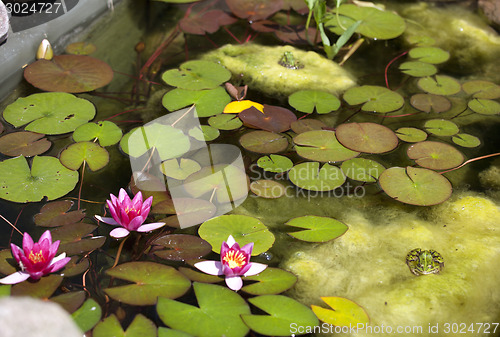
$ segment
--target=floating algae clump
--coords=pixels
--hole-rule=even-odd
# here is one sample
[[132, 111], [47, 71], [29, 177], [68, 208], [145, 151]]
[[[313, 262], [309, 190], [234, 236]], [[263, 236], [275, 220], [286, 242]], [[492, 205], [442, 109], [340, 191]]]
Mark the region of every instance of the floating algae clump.
[[[338, 94], [355, 85], [353, 77], [345, 70], [334, 62], [314, 52], [306, 52], [290, 46], [269, 47], [253, 44], [227, 45], [207, 54], [203, 58], [209, 60], [219, 62], [232, 72], [233, 76], [242, 76], [244, 84], [248, 84], [250, 88], [263, 92], [269, 95], [282, 95], [286, 96], [300, 90], [320, 90], [327, 91], [333, 94]], [[293, 59], [301, 65], [295, 69], [288, 68], [279, 64], [286, 52], [293, 54]]]

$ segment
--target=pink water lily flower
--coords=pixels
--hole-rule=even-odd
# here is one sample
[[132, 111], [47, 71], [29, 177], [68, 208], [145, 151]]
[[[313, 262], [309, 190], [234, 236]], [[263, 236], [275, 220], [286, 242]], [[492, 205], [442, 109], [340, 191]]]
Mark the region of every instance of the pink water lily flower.
[[110, 194], [111, 200], [106, 200], [109, 209], [111, 214], [112, 218], [95, 215], [95, 218], [105, 223], [112, 225], [119, 225], [120, 227], [115, 229], [110, 232], [110, 236], [117, 238], [122, 238], [128, 235], [131, 231], [146, 232], [152, 231], [165, 225], [163, 222], [144, 224], [145, 221], [150, 211], [153, 197], [149, 197], [143, 203], [142, 193], [138, 192], [131, 201], [126, 191], [122, 188], [119, 192], [118, 198], [112, 194]]
[[56, 257], [55, 256], [61, 242], [58, 240], [53, 243], [50, 231], [46, 230], [42, 235], [36, 244], [28, 233], [24, 233], [23, 240], [22, 249], [14, 244], [11, 244], [12, 253], [22, 270], [0, 279], [0, 283], [5, 284], [15, 284], [24, 281], [29, 278], [33, 280], [38, 280], [43, 276], [57, 271], [61, 269], [69, 262], [70, 258], [63, 253]]
[[235, 242], [234, 238], [230, 235], [227, 241], [222, 243], [220, 255], [222, 259], [219, 261], [204, 261], [196, 263], [194, 266], [205, 273], [213, 275], [225, 275], [225, 281], [228, 287], [233, 290], [236, 291], [240, 290], [243, 284], [241, 276], [250, 276], [258, 274], [267, 268], [267, 265], [259, 263], [250, 262], [251, 253], [253, 249], [254, 244], [250, 243], [240, 248], [239, 244]]

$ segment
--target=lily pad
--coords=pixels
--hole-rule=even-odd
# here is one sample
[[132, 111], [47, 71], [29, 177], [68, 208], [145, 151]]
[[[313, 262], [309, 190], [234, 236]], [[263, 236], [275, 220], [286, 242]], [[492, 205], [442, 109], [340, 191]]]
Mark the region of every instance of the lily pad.
[[91, 91], [104, 86], [111, 82], [113, 78], [113, 71], [108, 64], [98, 59], [89, 56], [79, 55], [59, 55], [50, 60], [41, 59], [31, 64], [25, 68], [24, 73], [25, 79], [34, 86], [45, 91], [57, 92], [78, 93]]
[[165, 324], [173, 329], [179, 330], [190, 334], [194, 336], [205, 337], [220, 336], [243, 337], [249, 332], [249, 328], [241, 320], [240, 315], [250, 313], [250, 309], [247, 303], [241, 296], [225, 287], [217, 285], [199, 283], [195, 282], [193, 286], [195, 294], [199, 307], [161, 297], [158, 299], [157, 310], [159, 317]]
[[217, 129], [213, 127], [206, 125], [202, 125], [199, 127], [195, 127], [189, 130], [188, 133], [189, 135], [199, 141], [207, 142], [215, 139], [220, 135], [220, 131]]
[[436, 41], [435, 40], [434, 38], [424, 35], [411, 35], [413, 36], [409, 36], [407, 39], [408, 42], [417, 46], [429, 46], [434, 45]]
[[271, 199], [276, 198], [283, 196], [286, 192], [285, 186], [277, 181], [271, 180], [267, 180], [263, 179], [255, 181], [250, 184], [250, 190], [255, 194], [260, 197]]
[[344, 146], [354, 151], [369, 153], [383, 153], [388, 152], [396, 148], [398, 144], [398, 139], [395, 133], [388, 128], [382, 125], [374, 123], [346, 123], [339, 125], [336, 129], [336, 136], [339, 142]]
[[295, 148], [298, 155], [307, 159], [324, 162], [341, 162], [350, 159], [359, 155], [359, 152], [356, 152], [349, 149], [340, 144], [336, 137], [336, 132], [325, 130], [320, 131], [310, 131], [302, 133], [294, 137]]
[[283, 292], [291, 288], [295, 284], [297, 280], [297, 276], [287, 271], [277, 268], [272, 268], [268, 267], [262, 272], [256, 275], [245, 277], [244, 276], [243, 280], [250, 281], [257, 281], [256, 283], [250, 284], [243, 287], [241, 291], [254, 295], [269, 295], [278, 294]]
[[56, 92], [58, 93], [44, 93], [34, 94], [23, 98], [19, 98], [13, 103], [7, 106], [4, 111], [3, 115], [6, 121], [18, 128], [26, 124], [25, 130], [50, 135], [61, 134], [74, 131], [79, 126], [94, 118], [95, 114], [95, 108], [92, 103], [84, 99], [78, 98], [71, 94]]
[[482, 99], [496, 99], [500, 97], [500, 86], [494, 83], [488, 81], [478, 80], [472, 80], [474, 81], [469, 81], [462, 84], [462, 88], [468, 95], [472, 95], [472, 97]]
[[266, 131], [254, 131], [245, 134], [241, 137], [239, 141], [242, 147], [252, 152], [268, 154], [273, 153], [277, 153], [286, 150], [289, 144], [287, 138], [282, 135]]
[[97, 47], [93, 44], [89, 42], [76, 42], [68, 45], [67, 45], [65, 49], [66, 53], [70, 54], [79, 55], [89, 55], [96, 51]]
[[48, 299], [57, 289], [60, 285], [64, 277], [56, 274], [52, 274], [42, 278], [36, 282], [22, 282], [12, 286], [11, 291], [11, 296], [28, 296], [43, 299]]
[[457, 134], [452, 137], [452, 141], [456, 144], [463, 147], [472, 148], [479, 146], [481, 143], [480, 139], [472, 135], [463, 133], [458, 133], [460, 134]]
[[437, 136], [452, 136], [458, 133], [459, 129], [457, 125], [449, 120], [439, 119], [432, 119], [434, 120], [429, 120], [425, 123], [424, 128], [425, 126], [426, 131]]
[[289, 171], [293, 166], [293, 162], [288, 158], [284, 156], [271, 154], [272, 155], [262, 157], [257, 160], [257, 165], [265, 171], [277, 173], [283, 173]]
[[426, 168], [434, 170], [444, 170], [456, 167], [463, 163], [464, 159], [463, 155], [451, 145], [445, 143], [430, 141], [425, 141], [416, 143], [410, 146], [407, 151], [407, 154], [409, 158], [414, 160], [419, 165]]
[[213, 62], [198, 60], [191, 60], [193, 61], [188, 61], [180, 65], [179, 69], [173, 69], [163, 72], [162, 79], [169, 85], [183, 89], [192, 90], [213, 89], [230, 79], [231, 74], [227, 69], [220, 65]]
[[289, 235], [297, 239], [308, 242], [326, 242], [337, 238], [345, 233], [349, 229], [346, 225], [332, 218], [316, 216], [304, 216], [295, 218], [288, 221], [285, 225], [306, 229], [298, 232], [288, 232]]
[[240, 18], [246, 19], [250, 22], [258, 21], [265, 19], [269, 17], [273, 14], [282, 9], [283, 4], [282, 0], [269, 1], [265, 0], [226, 0], [227, 5], [233, 14]]
[[95, 123], [89, 123], [81, 125], [75, 129], [72, 136], [75, 142], [92, 141], [97, 139], [102, 147], [110, 146], [115, 144], [119, 142], [122, 136], [122, 130], [115, 124], [109, 121], [102, 121]]
[[79, 177], [78, 173], [64, 167], [57, 158], [34, 156], [30, 170], [27, 160], [21, 156], [0, 162], [0, 198], [11, 201], [20, 203], [29, 202], [36, 202], [41, 200], [46, 197], [50, 200], [56, 199], [61, 197], [72, 191], [78, 181]]
[[286, 131], [290, 129], [290, 125], [297, 120], [297, 117], [288, 109], [276, 106], [268, 105], [264, 105], [264, 111], [262, 112], [254, 107], [251, 107], [243, 111], [239, 115], [239, 117], [243, 122], [246, 125], [268, 131], [277, 133]]
[[[163, 327], [159, 327], [158, 330], [158, 337], [193, 337], [192, 335], [181, 331], [167, 328]], [[159, 0], [161, 1], [163, 0]]]
[[354, 326], [358, 324], [367, 325], [369, 322], [369, 317], [363, 308], [351, 300], [339, 297], [320, 297], [332, 310], [313, 305], [311, 307], [315, 315], [322, 321], [328, 324], [341, 327], [347, 327]]
[[[190, 260], [203, 257], [212, 251], [212, 248], [208, 242], [194, 235], [178, 234], [171, 234], [162, 236], [150, 243], [155, 246], [154, 254], [163, 259], [178, 261]], [[156, 250], [157, 247], [165, 248], [162, 250]]]
[[330, 191], [340, 186], [344, 183], [346, 178], [342, 171], [338, 167], [327, 164], [325, 164], [320, 168], [320, 163], [316, 162], [306, 162], [294, 166], [289, 172], [289, 177], [292, 183], [301, 188], [312, 191]]
[[131, 284], [109, 288], [104, 290], [110, 297], [118, 301], [132, 305], [152, 305], [156, 304], [158, 297], [175, 298], [182, 296], [190, 287], [191, 283], [189, 280], [174, 268], [166, 265], [150, 262], [128, 262], [107, 270], [109, 276], [133, 282], [135, 282]]
[[239, 118], [237, 116], [224, 114], [225, 115], [219, 115], [211, 117], [208, 120], [208, 124], [211, 126], [220, 130], [232, 130], [240, 128], [243, 124]]
[[93, 142], [79, 142], [70, 145], [62, 151], [59, 158], [62, 164], [69, 169], [76, 170], [85, 162], [92, 171], [96, 171], [106, 166], [109, 162], [109, 153], [97, 144]]
[[321, 121], [314, 119], [301, 119], [303, 120], [298, 120], [294, 122], [291, 124], [291, 128], [294, 132], [298, 134], [303, 133], [309, 131], [319, 130], [323, 130], [324, 127], [327, 127], [327, 125]]
[[440, 48], [434, 47], [416, 47], [411, 49], [408, 54], [411, 58], [416, 59], [422, 62], [433, 64], [438, 64], [446, 62], [449, 59], [450, 55], [448, 52]]
[[248, 100], [242, 100], [238, 101], [233, 101], [227, 104], [225, 107], [223, 112], [226, 114], [238, 114], [245, 110], [250, 108], [253, 107], [258, 110], [262, 112], [264, 111], [264, 107], [262, 104]]
[[[224, 277], [220, 276], [212, 275], [200, 272], [198, 270], [194, 270], [190, 268], [183, 267], [179, 267], [179, 271], [187, 277], [192, 281], [194, 282], [209, 283], [219, 283], [224, 281]], [[192, 260], [197, 262], [200, 260]]]
[[[65, 252], [68, 256], [80, 254], [89, 252], [102, 247], [106, 240], [106, 236], [91, 236], [85, 239], [79, 238], [75, 238], [73, 241], [61, 244], [58, 251], [61, 252]], [[76, 226], [74, 225], [67, 225], [70, 226]], [[59, 228], [64, 228], [63, 226]]]
[[66, 277], [70, 277], [82, 274], [89, 269], [90, 265], [90, 260], [87, 258], [80, 259], [80, 257], [78, 256], [72, 256], [70, 260], [66, 265], [61, 273], [62, 276]]
[[37, 226], [50, 227], [64, 226], [65, 225], [79, 222], [85, 216], [85, 212], [83, 210], [79, 210], [68, 212], [74, 204], [74, 202], [70, 200], [63, 200], [46, 203], [41, 209], [39, 213], [34, 216], [34, 221]]
[[82, 332], [86, 332], [90, 330], [98, 323], [101, 318], [102, 312], [101, 308], [97, 302], [89, 297], [83, 304], [79, 309], [72, 313], [72, 317], [75, 322]]
[[92, 332], [92, 337], [111, 337], [109, 336], [118, 337], [157, 337], [157, 329], [155, 324], [150, 320], [141, 314], [137, 314], [132, 322], [128, 327], [125, 332], [122, 327], [114, 313], [110, 315], [96, 325]]
[[201, 170], [201, 166], [195, 161], [190, 159], [182, 158], [180, 160], [176, 159], [172, 159], [165, 161], [161, 164], [160, 169], [162, 173], [169, 177], [179, 180], [184, 180], [190, 175]]
[[289, 297], [280, 295], [264, 295], [247, 299], [249, 302], [270, 315], [264, 315], [242, 314], [241, 317], [245, 323], [254, 331], [260, 334], [271, 336], [290, 336], [291, 332], [291, 327], [297, 328], [297, 331], [312, 331], [314, 327], [318, 325], [319, 321], [311, 310], [304, 305]]
[[429, 112], [439, 113], [447, 111], [451, 108], [451, 104], [450, 100], [445, 97], [440, 95], [428, 94], [416, 94], [410, 97], [410, 104], [416, 109], [424, 112], [431, 113]]
[[[197, 225], [213, 217], [216, 212], [216, 206], [209, 201], [203, 199], [185, 198], [174, 198], [173, 203], [174, 201], [175, 207], [173, 213], [165, 212], [161, 212], [159, 213], [176, 214], [175, 219], [168, 220], [174, 222], [172, 223], [177, 225], [173, 227], [178, 227], [179, 219], [183, 226], [184, 227], [188, 227], [192, 226]], [[156, 212], [162, 211], [157, 207], [153, 210]], [[171, 226], [171, 223], [167, 222], [167, 225]], [[157, 206], [163, 206], [158, 204]]]
[[27, 131], [20, 131], [7, 134], [0, 138], [0, 152], [8, 156], [21, 156], [30, 157], [44, 153], [51, 147], [52, 143], [47, 138], [43, 138], [44, 134], [35, 133]]
[[399, 68], [402, 72], [408, 75], [415, 77], [422, 77], [431, 76], [437, 73], [437, 68], [433, 64], [417, 61], [409, 61], [401, 64]]
[[225, 25], [229, 25], [234, 23], [238, 20], [223, 11], [219, 9], [207, 10], [204, 7], [202, 10], [196, 11], [191, 11], [190, 15], [182, 18], [179, 22], [179, 26], [182, 31], [190, 34], [203, 35], [207, 33], [215, 33], [221, 26]]
[[380, 86], [364, 85], [349, 89], [345, 92], [343, 98], [348, 104], [353, 105], [363, 104], [361, 108], [364, 111], [383, 113], [392, 112], [402, 107], [404, 103], [404, 98], [399, 94], [386, 88]]
[[305, 90], [296, 92], [289, 96], [288, 101], [290, 105], [299, 111], [307, 113], [312, 113], [316, 107], [317, 114], [325, 114], [335, 110], [339, 109], [341, 103], [339, 99], [335, 96], [329, 93], [321, 91], [313, 90]]
[[50, 300], [51, 301], [58, 304], [69, 313], [72, 313], [78, 309], [82, 304], [85, 300], [87, 294], [83, 291], [71, 291], [73, 292], [68, 292], [55, 296], [51, 297]]
[[253, 257], [268, 250], [273, 244], [275, 240], [274, 236], [262, 222], [258, 219], [253, 217], [241, 215], [221, 215], [221, 216], [211, 219], [203, 223], [199, 229], [199, 236], [210, 243], [214, 252], [219, 253], [223, 241], [227, 241], [228, 237], [232, 235], [234, 239], [241, 247], [249, 243], [254, 242], [254, 247], [252, 253]]
[[231, 100], [230, 96], [227, 93], [222, 87], [215, 87], [217, 88], [206, 90], [192, 90], [177, 88], [168, 92], [163, 96], [162, 101], [163, 106], [170, 111], [175, 111], [193, 104], [196, 106], [196, 112], [199, 117], [207, 117], [223, 113], [224, 108]]
[[491, 100], [487, 99], [482, 99], [477, 98], [470, 100], [468, 103], [468, 107], [473, 111], [480, 114], [487, 115], [493, 115], [500, 114], [500, 104], [496, 101]]
[[420, 78], [417, 83], [420, 89], [426, 92], [431, 94], [442, 95], [453, 95], [461, 91], [461, 86], [459, 82], [452, 78], [447, 76], [441, 75], [435, 75], [437, 76]]
[[367, 182], [376, 182], [380, 175], [385, 169], [385, 167], [377, 162], [372, 160], [361, 158], [354, 158], [349, 160], [342, 163], [341, 169], [345, 175], [351, 179], [358, 181]]
[[451, 195], [452, 191], [452, 187], [449, 181], [442, 175], [431, 170], [423, 168], [416, 168], [408, 166], [409, 167], [392, 167], [384, 171], [379, 178], [379, 183], [382, 189], [392, 198], [404, 203], [422, 206], [427, 206], [439, 204], [447, 200]]
[[418, 142], [426, 140], [428, 136], [426, 132], [420, 129], [415, 128], [411, 127], [404, 127], [397, 129], [395, 132], [398, 138], [406, 142]]

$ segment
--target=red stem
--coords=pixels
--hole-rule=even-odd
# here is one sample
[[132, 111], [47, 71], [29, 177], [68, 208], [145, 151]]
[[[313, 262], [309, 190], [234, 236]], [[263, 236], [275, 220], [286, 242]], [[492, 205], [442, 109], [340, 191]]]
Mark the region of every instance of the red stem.
[[459, 166], [456, 167], [445, 171], [439, 172], [441, 174], [447, 173], [448, 172], [453, 171], [462, 167], [471, 162], [495, 156], [499, 156], [500, 154], [500, 153], [493, 153], [495, 154], [491, 154], [475, 158], [465, 161], [464, 163]]
[[385, 72], [384, 72], [386, 87], [390, 90], [389, 84], [388, 81], [388, 69], [392, 63], [396, 62], [395, 61], [408, 53], [408, 51], [406, 51], [401, 54], [397, 56], [390, 61], [385, 68]]

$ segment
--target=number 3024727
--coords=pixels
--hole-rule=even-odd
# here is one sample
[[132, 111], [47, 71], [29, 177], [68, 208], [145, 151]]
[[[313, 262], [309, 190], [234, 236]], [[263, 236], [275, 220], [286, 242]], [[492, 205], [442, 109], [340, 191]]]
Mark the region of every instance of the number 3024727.
[[62, 10], [60, 2], [53, 3], [45, 2], [33, 2], [6, 2], [5, 6], [8, 12], [9, 13], [15, 16], [18, 15], [29, 15], [37, 13], [43, 13], [50, 14], [57, 13]]

